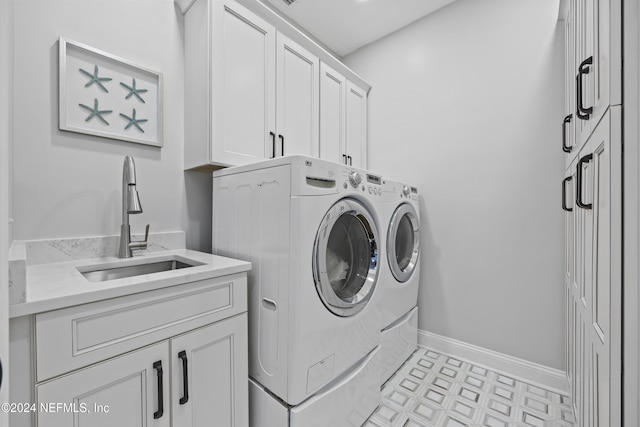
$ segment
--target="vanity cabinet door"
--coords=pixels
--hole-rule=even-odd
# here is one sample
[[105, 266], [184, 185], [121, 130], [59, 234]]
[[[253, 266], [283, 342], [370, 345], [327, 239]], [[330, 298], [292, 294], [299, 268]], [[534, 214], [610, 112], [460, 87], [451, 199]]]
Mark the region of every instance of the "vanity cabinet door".
[[214, 425], [218, 427], [248, 427], [248, 380], [247, 315], [245, 313], [234, 317], [185, 334], [171, 340], [172, 376], [172, 418], [174, 426], [189, 427], [202, 427]]
[[168, 341], [156, 344], [37, 385], [36, 389], [37, 423], [38, 427], [110, 427], [114, 426], [141, 427], [159, 427], [170, 426], [169, 383], [169, 362]]

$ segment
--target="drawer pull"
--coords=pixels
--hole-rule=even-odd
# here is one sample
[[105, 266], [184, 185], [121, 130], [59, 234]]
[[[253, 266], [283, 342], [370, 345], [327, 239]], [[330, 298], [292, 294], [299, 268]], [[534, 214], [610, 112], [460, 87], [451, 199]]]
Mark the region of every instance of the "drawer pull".
[[153, 365], [153, 369], [157, 370], [157, 383], [158, 389], [157, 387], [158, 403], [158, 411], [154, 412], [154, 419], [158, 419], [162, 417], [164, 412], [163, 407], [163, 376], [162, 361], [156, 361]]
[[566, 128], [567, 124], [571, 122], [572, 118], [572, 114], [568, 114], [564, 119], [562, 125], [562, 148], [565, 153], [569, 153], [572, 151], [572, 147], [566, 145]]
[[583, 164], [590, 162], [593, 158], [593, 154], [588, 154], [583, 157], [578, 161], [577, 166], [577, 179], [576, 202], [577, 206], [583, 209], [592, 209], [592, 203], [586, 203], [582, 200], [583, 184]]
[[180, 405], [183, 405], [187, 403], [189, 399], [188, 390], [188, 361], [187, 356], [184, 350], [178, 353], [178, 357], [182, 360], [183, 372], [183, 397], [179, 401]]
[[589, 74], [590, 70], [589, 66], [593, 64], [593, 57], [591, 56], [582, 62], [578, 68], [578, 74], [576, 78], [576, 92], [577, 109], [576, 114], [578, 118], [584, 120], [588, 120], [590, 115], [593, 111], [593, 107], [583, 107], [583, 75]]
[[562, 182], [562, 209], [565, 211], [570, 212], [574, 210], [572, 208], [567, 206], [566, 203], [566, 186], [567, 182], [571, 182], [572, 180], [572, 176], [570, 176], [565, 178]]
[[276, 157], [275, 148], [275, 138], [276, 136], [274, 132], [269, 132], [270, 135], [272, 139], [272, 156], [270, 157], [271, 159]]

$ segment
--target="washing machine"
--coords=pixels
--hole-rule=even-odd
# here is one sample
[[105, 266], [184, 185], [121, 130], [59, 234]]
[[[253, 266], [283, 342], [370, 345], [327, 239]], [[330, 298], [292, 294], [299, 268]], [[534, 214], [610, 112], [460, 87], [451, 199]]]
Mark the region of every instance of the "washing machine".
[[213, 175], [213, 253], [250, 261], [253, 267], [248, 276], [249, 322], [250, 421], [252, 426], [361, 426], [380, 403], [379, 372], [374, 362], [380, 348], [381, 324], [371, 301], [378, 289], [379, 277], [384, 254], [384, 231], [381, 227], [382, 179], [376, 174], [335, 163], [304, 156], [287, 156], [262, 162], [216, 171]]
[[417, 188], [400, 182], [385, 179], [383, 183], [383, 198], [382, 219], [385, 229], [385, 240], [386, 258], [382, 264], [379, 286], [379, 291], [376, 295], [374, 303], [382, 325], [381, 336], [381, 348], [377, 358], [383, 383], [392, 376], [417, 348], [417, 302], [420, 279], [420, 239], [419, 198]]

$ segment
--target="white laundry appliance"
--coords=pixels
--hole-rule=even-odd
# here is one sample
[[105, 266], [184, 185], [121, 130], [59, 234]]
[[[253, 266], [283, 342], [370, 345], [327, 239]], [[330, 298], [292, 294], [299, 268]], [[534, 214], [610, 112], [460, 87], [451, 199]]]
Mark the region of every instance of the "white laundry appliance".
[[380, 351], [376, 357], [383, 383], [404, 363], [417, 348], [417, 303], [420, 278], [420, 232], [418, 192], [416, 188], [402, 183], [385, 179], [383, 183], [383, 205], [382, 222], [385, 229], [385, 240], [386, 258], [382, 264], [378, 291], [375, 296], [374, 301], [382, 325]]
[[380, 208], [382, 204], [381, 176], [348, 166], [304, 156], [287, 156], [258, 163], [216, 171], [213, 175], [213, 249], [216, 254], [252, 261], [252, 269], [249, 273], [249, 341], [250, 417], [253, 427], [288, 426], [292, 427], [361, 426], [378, 405], [380, 397], [380, 376], [376, 365], [371, 362], [378, 353], [381, 325], [370, 300], [377, 290], [384, 234], [380, 226]]

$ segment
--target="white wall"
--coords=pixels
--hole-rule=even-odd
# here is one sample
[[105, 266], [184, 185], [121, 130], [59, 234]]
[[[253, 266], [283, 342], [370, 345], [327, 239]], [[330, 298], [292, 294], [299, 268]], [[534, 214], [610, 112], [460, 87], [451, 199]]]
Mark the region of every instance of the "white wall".
[[369, 168], [387, 177], [415, 184], [421, 194], [422, 273], [419, 300], [419, 328], [558, 369], [564, 369], [563, 220], [559, 202], [564, 158], [560, 149], [560, 126], [563, 115], [563, 34], [557, 22], [558, 0], [460, 0], [344, 58], [345, 62], [373, 86], [369, 100]]
[[[125, 155], [132, 155], [136, 161], [138, 187], [144, 214], [131, 216], [132, 232], [141, 233], [148, 222], [152, 232], [180, 230], [187, 230], [187, 247], [210, 251], [211, 208], [199, 200], [210, 200], [211, 178], [207, 174], [190, 173], [186, 179], [183, 171], [184, 99], [183, 79], [184, 75], [182, 18], [171, 0], [54, 0], [20, 0], [15, 3], [14, 193], [15, 238], [22, 240], [119, 234], [121, 219], [121, 190], [122, 166]], [[164, 81], [164, 148], [158, 148], [58, 130], [58, 36], [94, 47], [163, 73]], [[191, 187], [187, 199], [186, 184]]]
[[[8, 0], [0, 0], [0, 237], [0, 360], [2, 364], [2, 383], [0, 387], [0, 402], [9, 402], [8, 377], [8, 338], [9, 334], [8, 317], [8, 251], [13, 239], [8, 221], [10, 216], [11, 208], [11, 200], [9, 195], [11, 170], [11, 154], [10, 150], [11, 132], [10, 122], [11, 112], [11, 78], [12, 34], [13, 30], [12, 21], [12, 3]], [[0, 427], [8, 426], [8, 414], [0, 411]]]

